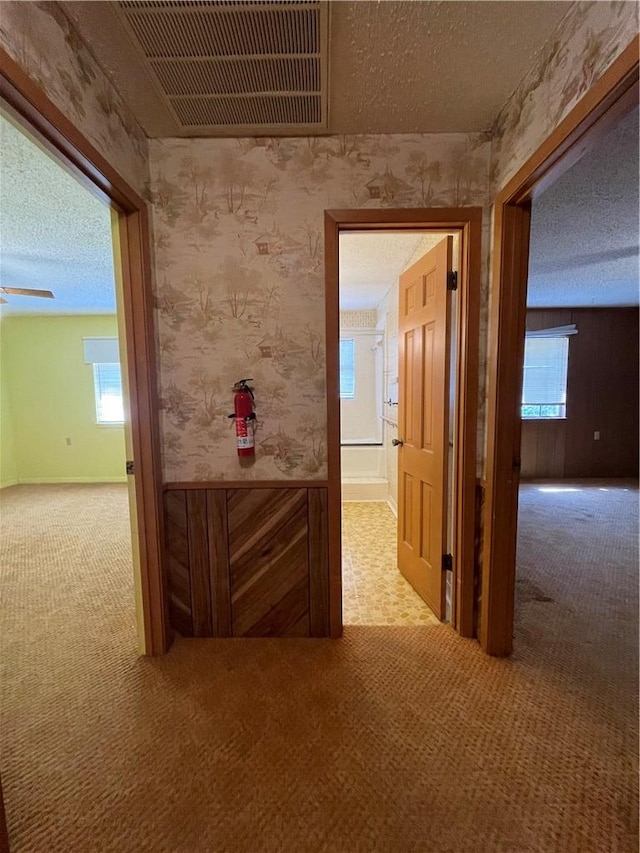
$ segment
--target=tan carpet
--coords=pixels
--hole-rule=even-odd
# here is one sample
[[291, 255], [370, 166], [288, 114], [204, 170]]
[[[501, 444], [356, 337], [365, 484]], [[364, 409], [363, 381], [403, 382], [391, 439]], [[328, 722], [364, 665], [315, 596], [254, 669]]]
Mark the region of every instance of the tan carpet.
[[[446, 627], [349, 627], [343, 641], [279, 640], [179, 641], [164, 659], [139, 659], [135, 654], [124, 490], [113, 487], [17, 487], [2, 495], [2, 772], [13, 851], [143, 851], [245, 853], [358, 853], [366, 851], [438, 853], [628, 852], [637, 850], [635, 666], [628, 643], [592, 609], [583, 623], [555, 624], [580, 610], [579, 596], [560, 605], [560, 588], [532, 579], [554, 602], [531, 601], [520, 606], [524, 630], [513, 661], [485, 658], [474, 641], [461, 641]], [[615, 518], [635, 519], [637, 495], [627, 491], [616, 500]], [[607, 570], [600, 590], [609, 615], [619, 591]], [[547, 501], [547, 519], [564, 528], [559, 509]], [[562, 562], [549, 568], [558, 575], [566, 570], [572, 553], [562, 553]], [[636, 611], [633, 594], [623, 609]], [[620, 657], [610, 659], [609, 643]]]

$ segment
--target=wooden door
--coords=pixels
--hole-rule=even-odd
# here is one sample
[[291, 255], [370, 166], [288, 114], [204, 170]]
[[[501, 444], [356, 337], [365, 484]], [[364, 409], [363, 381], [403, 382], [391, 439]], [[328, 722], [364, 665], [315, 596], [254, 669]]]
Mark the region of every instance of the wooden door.
[[447, 461], [448, 439], [450, 295], [447, 285], [452, 263], [452, 237], [446, 237], [401, 275], [399, 286], [399, 409], [398, 436], [403, 443], [398, 447], [398, 568], [439, 619], [445, 617], [445, 583], [443, 565], [447, 526]]

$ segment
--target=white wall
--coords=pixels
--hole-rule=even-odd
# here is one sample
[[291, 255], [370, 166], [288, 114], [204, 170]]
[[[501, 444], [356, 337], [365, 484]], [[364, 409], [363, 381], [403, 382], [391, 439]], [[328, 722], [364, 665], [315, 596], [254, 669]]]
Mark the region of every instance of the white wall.
[[354, 339], [355, 349], [355, 388], [356, 398], [352, 400], [341, 399], [341, 460], [343, 500], [385, 500], [387, 488], [385, 472], [385, 458], [382, 445], [383, 432], [381, 419], [383, 386], [383, 336], [376, 328], [377, 312], [373, 310], [351, 311], [340, 312], [340, 338]]
[[398, 385], [398, 282], [396, 281], [378, 305], [377, 309], [378, 327], [384, 332], [383, 359], [383, 418], [383, 457], [384, 475], [387, 481], [387, 493], [386, 498], [394, 510], [397, 511], [397, 484], [398, 450], [391, 443], [398, 435], [397, 423], [398, 411], [397, 401]]

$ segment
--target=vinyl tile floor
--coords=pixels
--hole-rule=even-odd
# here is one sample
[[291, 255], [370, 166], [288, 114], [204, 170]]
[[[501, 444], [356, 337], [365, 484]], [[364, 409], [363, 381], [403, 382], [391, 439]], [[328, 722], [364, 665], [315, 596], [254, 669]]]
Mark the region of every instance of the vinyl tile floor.
[[440, 624], [436, 617], [400, 573], [397, 567], [396, 553], [397, 545], [396, 518], [387, 504], [382, 502], [344, 502], [342, 506], [343, 522], [343, 620], [345, 625], [413, 625]]

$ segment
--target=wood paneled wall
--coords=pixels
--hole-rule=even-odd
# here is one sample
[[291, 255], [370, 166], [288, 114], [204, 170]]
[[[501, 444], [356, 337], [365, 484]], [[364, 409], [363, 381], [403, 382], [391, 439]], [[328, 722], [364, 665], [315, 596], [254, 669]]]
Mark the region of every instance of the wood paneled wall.
[[[534, 330], [575, 323], [579, 334], [570, 337], [567, 392], [567, 416], [565, 420], [522, 421], [521, 474], [522, 479], [609, 477], [630, 477], [638, 475], [638, 385], [639, 381], [638, 328], [638, 308], [580, 308], [576, 309], [531, 309], [527, 311], [527, 330]], [[594, 440], [595, 431], [600, 431], [600, 440]]]
[[327, 488], [283, 488], [172, 488], [165, 492], [166, 551], [172, 627], [186, 637], [256, 637], [329, 636], [327, 522]]

